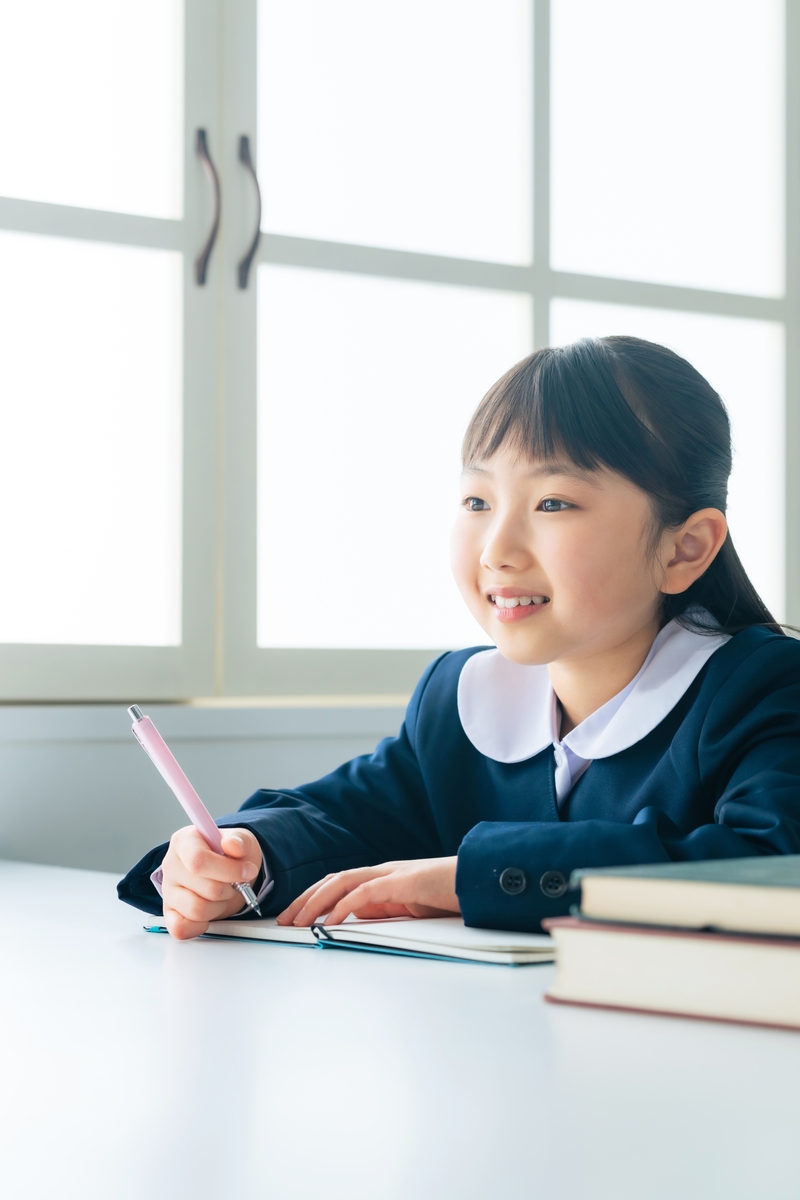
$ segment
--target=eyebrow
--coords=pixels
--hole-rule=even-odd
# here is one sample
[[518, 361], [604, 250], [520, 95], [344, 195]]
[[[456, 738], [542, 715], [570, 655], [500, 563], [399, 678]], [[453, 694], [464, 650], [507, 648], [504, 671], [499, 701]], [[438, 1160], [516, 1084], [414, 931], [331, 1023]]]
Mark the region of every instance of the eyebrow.
[[[600, 487], [596, 477], [596, 472], [585, 468], [581, 468], [572, 463], [567, 461], [548, 463], [531, 467], [527, 474], [532, 479], [557, 476], [573, 478]], [[462, 475], [490, 476], [492, 473], [489, 469], [476, 464], [471, 464], [463, 468]]]

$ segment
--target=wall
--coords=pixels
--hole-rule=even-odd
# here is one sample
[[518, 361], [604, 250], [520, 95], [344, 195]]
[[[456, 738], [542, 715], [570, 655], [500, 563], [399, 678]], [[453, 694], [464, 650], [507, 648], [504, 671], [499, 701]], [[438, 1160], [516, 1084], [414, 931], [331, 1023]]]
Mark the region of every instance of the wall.
[[[186, 820], [175, 799], [132, 736], [124, 705], [0, 707], [0, 858], [124, 872], [150, 847], [164, 840]], [[381, 737], [396, 733], [402, 720], [403, 708], [394, 704], [381, 707], [206, 707], [155, 705], [145, 707], [215, 817], [234, 811], [258, 787], [290, 787], [318, 777], [352, 756], [370, 752]]]

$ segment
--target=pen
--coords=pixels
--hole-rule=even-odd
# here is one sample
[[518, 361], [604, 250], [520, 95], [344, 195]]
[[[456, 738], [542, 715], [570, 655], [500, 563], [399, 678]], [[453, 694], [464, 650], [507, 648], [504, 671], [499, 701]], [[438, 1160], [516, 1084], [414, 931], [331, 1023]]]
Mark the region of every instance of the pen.
[[[138, 705], [133, 704], [127, 710], [132, 720], [132, 732], [160, 773], [209, 847], [222, 856], [223, 852], [220, 830], [149, 717], [145, 716]], [[253, 889], [248, 883], [233, 883], [234, 887], [246, 902], [248, 909], [262, 915]]]

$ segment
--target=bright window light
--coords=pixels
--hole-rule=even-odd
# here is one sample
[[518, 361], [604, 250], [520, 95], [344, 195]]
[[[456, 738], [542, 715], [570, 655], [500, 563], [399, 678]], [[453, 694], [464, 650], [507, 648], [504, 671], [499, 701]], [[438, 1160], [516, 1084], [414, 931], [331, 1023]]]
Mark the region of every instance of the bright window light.
[[502, 262], [528, 262], [531, 254], [531, 85], [532, 37], [530, 0], [407, 0], [401, 5], [376, 3], [372, 0], [306, 0], [302, 3], [260, 0], [258, 10], [259, 168], [265, 181], [263, 228], [275, 233]]
[[181, 639], [181, 352], [182, 259], [175, 253], [4, 232], [0, 234], [0, 324], [4, 346], [0, 361], [0, 561], [6, 585], [0, 588], [0, 642], [135, 645], [176, 645]]
[[0, 4], [0, 111], [3, 115], [0, 160], [0, 196], [167, 218], [181, 217], [183, 169], [183, 0], [3, 0]]
[[784, 4], [779, 0], [604, 0], [552, 0], [552, 265], [559, 270], [761, 295], [780, 295], [784, 288]]
[[273, 647], [333, 647], [442, 648], [488, 641], [469, 614], [452, 581], [449, 568], [449, 533], [457, 512], [460, 443], [470, 415], [490, 384], [531, 349], [531, 310], [528, 296], [415, 282], [401, 282], [344, 274], [263, 266], [259, 269], [258, 600], [258, 644]]

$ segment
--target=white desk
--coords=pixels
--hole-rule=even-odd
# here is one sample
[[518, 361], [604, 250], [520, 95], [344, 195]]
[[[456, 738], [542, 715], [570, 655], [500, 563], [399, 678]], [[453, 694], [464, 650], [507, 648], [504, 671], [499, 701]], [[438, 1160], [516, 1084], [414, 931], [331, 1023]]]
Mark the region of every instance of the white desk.
[[551, 976], [551, 967], [511, 969], [265, 945], [203, 942], [183, 943], [141, 932], [142, 915], [116, 901], [113, 876], [2, 862], [0, 880], [3, 918], [0, 939], [0, 1195], [6, 1200], [207, 1200], [493, 1200], [497, 1197], [551, 1197], [557, 1200], [796, 1200], [800, 1195], [800, 1170], [796, 1150], [800, 1113], [800, 1034], [550, 1006], [540, 1000]]

